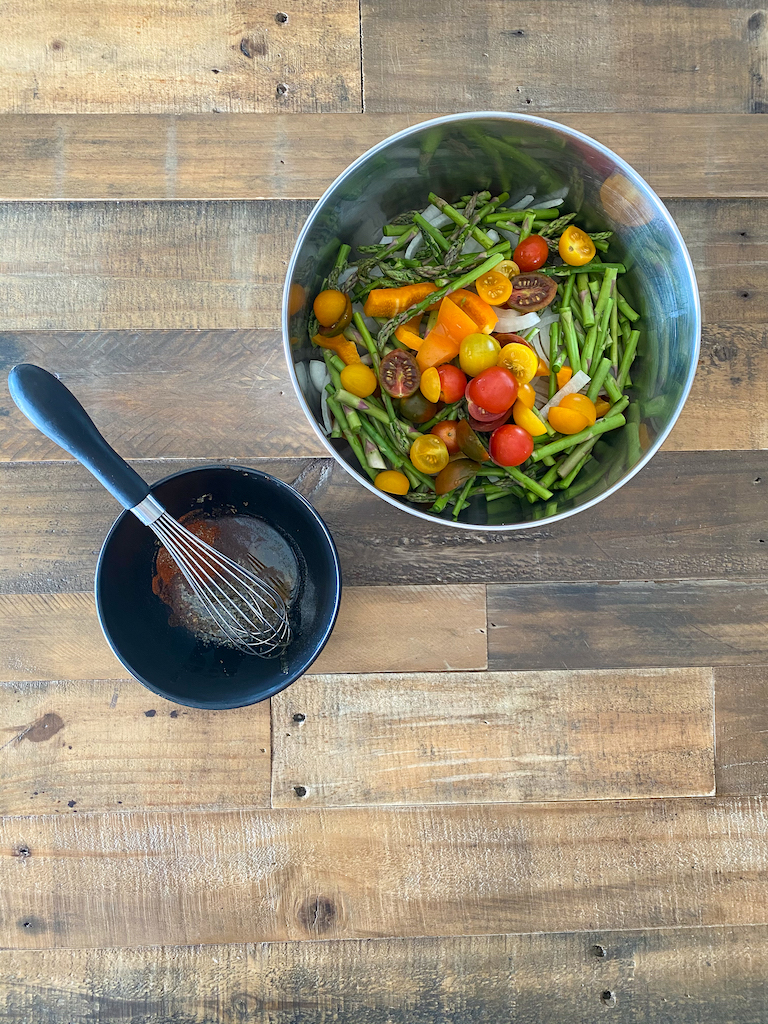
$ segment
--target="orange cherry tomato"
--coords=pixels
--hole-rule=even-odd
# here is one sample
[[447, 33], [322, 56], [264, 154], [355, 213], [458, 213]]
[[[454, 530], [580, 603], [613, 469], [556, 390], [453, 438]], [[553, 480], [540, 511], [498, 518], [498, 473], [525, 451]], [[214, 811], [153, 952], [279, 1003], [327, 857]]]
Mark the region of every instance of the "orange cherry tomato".
[[557, 431], [566, 435], [576, 434], [585, 429], [589, 425], [587, 417], [580, 412], [566, 407], [558, 406], [550, 409], [548, 415], [548, 419], [551, 426]]
[[534, 407], [536, 399], [536, 392], [532, 385], [528, 383], [519, 385], [518, 392], [518, 400], [529, 409]]
[[586, 417], [590, 426], [594, 424], [596, 420], [596, 409], [595, 404], [585, 395], [576, 393], [564, 397], [559, 404], [559, 407], [573, 410]]
[[596, 249], [594, 242], [584, 231], [574, 225], [570, 225], [565, 230], [559, 240], [558, 248], [559, 254], [565, 263], [572, 266], [582, 266], [590, 262], [595, 255]]
[[340, 291], [333, 289], [328, 289], [319, 293], [313, 302], [313, 309], [319, 324], [323, 327], [330, 327], [342, 319], [347, 307], [347, 296]]
[[491, 270], [477, 279], [475, 283], [478, 295], [491, 306], [501, 306], [510, 296], [512, 292], [512, 285], [510, 279], [503, 274]]
[[306, 293], [304, 287], [298, 283], [294, 283], [290, 285], [289, 293], [288, 310], [289, 316], [293, 316], [302, 309], [306, 300]]
[[570, 380], [573, 376], [573, 372], [571, 366], [565, 366], [556, 374], [558, 390], [562, 389]]
[[392, 494], [401, 495], [407, 494], [410, 485], [408, 479], [403, 473], [393, 470], [386, 470], [381, 472], [375, 477], [374, 486], [378, 489]]
[[410, 448], [410, 459], [414, 467], [421, 472], [430, 475], [437, 475], [449, 463], [449, 454], [445, 442], [438, 436], [431, 433], [417, 437]]
[[533, 437], [546, 433], [546, 429], [543, 423], [535, 413], [518, 398], [513, 407], [512, 412], [514, 422], [525, 430]]
[[449, 455], [455, 455], [461, 451], [457, 438], [457, 421], [453, 420], [443, 420], [438, 423], [431, 429], [431, 433], [437, 436], [444, 442], [448, 451]]
[[483, 333], [491, 333], [498, 322], [498, 317], [489, 304], [476, 293], [464, 289], [460, 289], [447, 296], [451, 301], [462, 309], [475, 323], [475, 329]]

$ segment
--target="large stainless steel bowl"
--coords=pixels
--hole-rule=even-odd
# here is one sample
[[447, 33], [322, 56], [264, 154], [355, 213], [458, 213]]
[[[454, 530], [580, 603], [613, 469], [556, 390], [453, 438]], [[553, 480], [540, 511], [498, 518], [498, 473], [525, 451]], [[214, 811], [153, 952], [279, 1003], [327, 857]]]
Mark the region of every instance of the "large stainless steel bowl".
[[[305, 391], [299, 384], [294, 364], [320, 355], [307, 336], [307, 312], [343, 241], [355, 246], [379, 241], [382, 224], [404, 210], [427, 206], [430, 189], [450, 200], [473, 190], [509, 191], [513, 200], [528, 194], [540, 199], [567, 188], [563, 211], [578, 210], [580, 225], [590, 230], [614, 230], [611, 253], [627, 265], [632, 304], [641, 311], [643, 332], [632, 376], [648, 447], [637, 457], [628, 452], [622, 430], [604, 437], [614, 451], [604, 462], [606, 472], [578, 496], [561, 497], [555, 513], [542, 503], [531, 505], [511, 497], [486, 505], [482, 498], [474, 499], [455, 524], [445, 512], [442, 517], [448, 525], [471, 529], [508, 530], [542, 525], [586, 509], [611, 495], [646, 464], [667, 437], [689, 393], [698, 358], [700, 339], [700, 305], [695, 275], [684, 241], [662, 201], [634, 170], [610, 150], [581, 133], [544, 119], [509, 113], [484, 112], [453, 115], [422, 123], [387, 138], [350, 165], [321, 197], [300, 234], [288, 269], [283, 306], [283, 336], [290, 372], [303, 409], [328, 451], [363, 485], [380, 499], [422, 518], [436, 518], [421, 507], [376, 490], [359, 469], [345, 441], [327, 440], [320, 427], [319, 397], [309, 384]], [[291, 315], [290, 295], [302, 294], [294, 286], [302, 286], [307, 297], [304, 307]]]

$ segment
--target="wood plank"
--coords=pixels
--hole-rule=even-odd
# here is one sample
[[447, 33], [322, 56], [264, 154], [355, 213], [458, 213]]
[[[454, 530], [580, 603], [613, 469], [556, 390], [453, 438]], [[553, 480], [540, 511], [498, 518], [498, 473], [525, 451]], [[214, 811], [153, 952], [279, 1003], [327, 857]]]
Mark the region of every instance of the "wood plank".
[[714, 793], [713, 681], [711, 669], [581, 672], [308, 676], [272, 699], [272, 806], [296, 806], [296, 785], [306, 790], [300, 802], [314, 806], [405, 804], [484, 803], [701, 795]]
[[747, 666], [768, 664], [768, 586], [763, 582], [701, 580], [674, 582], [583, 583], [488, 586], [489, 667], [494, 670], [592, 669], [608, 667]]
[[768, 792], [768, 670], [761, 668], [742, 667], [738, 668], [719, 667], [715, 671], [716, 717], [716, 774], [717, 792], [725, 794], [755, 794]]
[[[33, 332], [0, 334], [0, 364], [5, 368], [23, 360], [49, 367], [76, 393], [113, 445], [127, 458], [239, 458], [326, 455], [326, 450], [310, 426], [296, 398], [282, 353], [282, 342], [277, 331], [177, 331]], [[702, 355], [693, 390], [680, 419], [663, 448], [672, 451], [768, 448], [768, 381], [762, 369], [768, 350], [768, 337], [764, 325], [706, 325], [702, 342]], [[38, 432], [10, 401], [0, 401], [0, 461], [61, 459], [62, 450]], [[751, 401], [742, 401], [747, 391]]]
[[[732, 113], [753, 113], [762, 109], [762, 87], [750, 80], [750, 72], [757, 72], [765, 49], [765, 23], [749, 20], [754, 8], [740, 2], [732, 5], [686, 2], [644, 5], [606, 0], [584, 2], [548, 0], [532, 5], [519, 0], [479, 4], [469, 19], [458, 0], [430, 0], [415, 6], [403, 0], [362, 0], [364, 109], [387, 112], [442, 109], [448, 111], [503, 108], [535, 114], [553, 111], [647, 111]], [[446, 60], [446, 54], [461, 54], [461, 60]], [[600, 26], [599, 32], [585, 31], [588, 25]]]
[[492, 934], [503, 932], [661, 927], [768, 924], [766, 816], [763, 799], [711, 798], [561, 804], [349, 809], [55, 815], [0, 819], [0, 847], [5, 851], [0, 892], [0, 946], [7, 948], [91, 947], [401, 936]]
[[[338, 621], [331, 639], [315, 665], [321, 672], [378, 672], [411, 670], [484, 669], [487, 665], [485, 589], [481, 584], [462, 588], [436, 587], [345, 588]], [[0, 595], [0, 681], [124, 679], [127, 673], [111, 652], [99, 626], [92, 593], [38, 594]], [[153, 696], [144, 698], [166, 707], [165, 699]], [[398, 637], [398, 651], [392, 649], [392, 636]]]
[[[330, 460], [239, 460], [295, 485], [311, 500], [331, 529], [339, 549], [345, 586], [422, 585], [670, 580], [763, 580], [768, 574], [768, 541], [763, 494], [768, 480], [763, 452], [660, 453], [638, 476], [601, 504], [555, 525], [508, 533], [465, 532], [447, 528], [442, 521], [423, 521], [383, 503]], [[73, 462], [0, 464], [0, 499], [4, 544], [0, 546], [0, 592], [13, 593], [84, 591], [91, 589], [99, 548], [120, 507], [83, 468]], [[193, 460], [144, 461], [136, 466], [151, 482], [170, 473], [201, 465]]]
[[181, 0], [172, 0], [161, 8], [146, 0], [98, 5], [85, 0], [62, 7], [53, 0], [46, 0], [27, 10], [11, 6], [5, 13], [0, 56], [5, 72], [0, 90], [0, 111], [27, 113], [85, 113], [253, 111], [260, 112], [360, 110], [361, 101], [359, 15], [356, 0], [292, 0], [287, 17], [276, 16], [276, 6], [259, 0], [246, 0], [236, 3], [207, 2], [190, 7]]
[[[6, 331], [48, 330], [69, 331], [103, 330], [277, 328], [286, 265], [311, 203], [292, 201], [256, 202], [1, 203], [0, 208], [0, 295]], [[699, 278], [705, 320], [716, 323], [761, 324], [768, 322], [768, 200], [671, 200], [668, 205], [689, 245]]]
[[60, 813], [71, 814], [105, 810], [156, 809], [183, 807], [221, 809], [270, 806], [270, 716], [267, 702], [227, 713], [175, 706], [155, 697], [134, 680], [121, 679], [17, 683], [0, 685], [3, 727], [0, 731], [0, 811], [4, 815]]
[[[298, 402], [287, 369], [279, 332], [273, 330], [243, 330], [235, 331], [109, 331], [89, 333], [33, 332], [21, 334], [0, 334], [0, 362], [5, 370], [18, 362], [32, 362], [51, 369], [75, 393], [111, 444], [126, 458], [198, 458], [214, 460], [222, 457], [327, 455]], [[36, 430], [7, 397], [0, 401], [0, 459], [40, 460], [63, 458], [63, 450]]]
[[[431, 115], [407, 113], [372, 113], [331, 116], [264, 114], [124, 115], [43, 115], [0, 114], [0, 200], [205, 199], [317, 199], [352, 160], [385, 138]], [[634, 166], [662, 198], [768, 198], [768, 186], [763, 172], [768, 156], [768, 137], [749, 114], [638, 114], [548, 113], [549, 117], [585, 133], [608, 146]]]
[[339, 1024], [485, 1024], [489, 1021], [515, 1020], [515, 1024], [561, 1024], [565, 1020], [596, 1024], [611, 1007], [611, 1021], [628, 1024], [654, 1020], [674, 1020], [676, 1024], [764, 1024], [768, 998], [765, 964], [768, 953], [768, 927], [750, 926], [402, 939], [341, 940], [129, 949], [0, 951], [0, 982], [5, 1022], [18, 1024], [168, 1024], [172, 1021], [200, 1024], [294, 1024], [331, 1019]]

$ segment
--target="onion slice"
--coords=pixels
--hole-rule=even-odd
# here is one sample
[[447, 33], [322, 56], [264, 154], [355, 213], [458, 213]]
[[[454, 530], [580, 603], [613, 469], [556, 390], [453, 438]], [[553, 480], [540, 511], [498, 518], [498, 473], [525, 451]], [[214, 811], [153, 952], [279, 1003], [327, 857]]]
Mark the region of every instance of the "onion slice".
[[585, 372], [580, 370], [553, 396], [539, 412], [544, 419], [547, 419], [550, 408], [559, 405], [562, 399], [568, 395], [578, 393], [590, 383], [591, 378]]

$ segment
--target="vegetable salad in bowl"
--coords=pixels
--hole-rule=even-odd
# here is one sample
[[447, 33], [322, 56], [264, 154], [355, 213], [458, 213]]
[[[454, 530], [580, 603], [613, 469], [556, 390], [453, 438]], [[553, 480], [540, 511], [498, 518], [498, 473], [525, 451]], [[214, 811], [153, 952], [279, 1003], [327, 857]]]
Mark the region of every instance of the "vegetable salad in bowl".
[[455, 519], [476, 495], [489, 505], [506, 498], [541, 507], [540, 516], [556, 514], [559, 498], [576, 497], [607, 472], [605, 435], [621, 430], [633, 463], [643, 451], [643, 427], [632, 389], [631, 369], [642, 336], [639, 318], [623, 291], [624, 264], [610, 261], [611, 232], [588, 233], [576, 223], [576, 213], [562, 214], [563, 194], [537, 201], [529, 194], [510, 204], [510, 195], [479, 191], [450, 202], [431, 192], [427, 209], [404, 212], [383, 226], [380, 242], [352, 249], [340, 244], [331, 272], [313, 301], [308, 331], [318, 356], [296, 366], [301, 385], [319, 392], [323, 431], [330, 440], [343, 439], [375, 487], [431, 513], [449, 514]]

